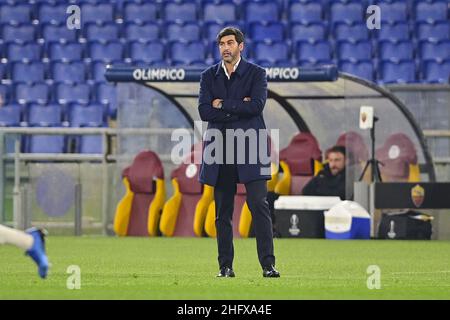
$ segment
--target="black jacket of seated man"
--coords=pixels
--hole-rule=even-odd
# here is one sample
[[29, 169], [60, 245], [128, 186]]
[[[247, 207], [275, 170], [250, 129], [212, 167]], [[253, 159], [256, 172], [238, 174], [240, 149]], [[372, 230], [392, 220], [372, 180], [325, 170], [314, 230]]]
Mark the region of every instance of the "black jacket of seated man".
[[339, 196], [342, 200], [346, 200], [346, 188], [345, 181], [346, 173], [344, 169], [335, 175], [332, 174], [328, 164], [326, 164], [323, 170], [319, 172], [317, 176], [310, 180], [307, 185], [303, 189], [302, 194], [312, 196]]

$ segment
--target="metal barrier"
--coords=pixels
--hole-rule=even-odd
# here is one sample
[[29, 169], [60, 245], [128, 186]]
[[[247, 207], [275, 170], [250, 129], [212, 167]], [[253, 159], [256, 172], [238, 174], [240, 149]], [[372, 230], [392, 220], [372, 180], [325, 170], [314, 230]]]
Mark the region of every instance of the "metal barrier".
[[[111, 174], [109, 169], [110, 165], [115, 165], [118, 161], [131, 162], [135, 156], [115, 154], [113, 137], [122, 136], [148, 136], [171, 135], [175, 128], [123, 128], [119, 129], [109, 128], [41, 128], [12, 127], [10, 128], [0, 128], [0, 223], [5, 218], [5, 172], [6, 164], [13, 163], [14, 168], [13, 205], [13, 219], [14, 227], [24, 229], [30, 226], [32, 221], [31, 212], [32, 195], [33, 190], [30, 182], [24, 183], [21, 178], [21, 167], [24, 163], [26, 168], [36, 164], [39, 173], [42, 167], [50, 166], [57, 169], [58, 164], [71, 164], [80, 165], [95, 162], [95, 167], [89, 171], [96, 172], [97, 165], [101, 171], [101, 222], [93, 225], [101, 228], [103, 234], [107, 234], [111, 228], [110, 213], [112, 209], [109, 202]], [[63, 154], [35, 153], [29, 153], [21, 152], [22, 140], [23, 135], [61, 135], [68, 136], [101, 135], [103, 149], [101, 154], [83, 154], [67, 153]], [[82, 235], [83, 215], [83, 185], [78, 180], [72, 188], [69, 197], [73, 202], [73, 221], [63, 221], [40, 223], [46, 226], [57, 226], [65, 228], [73, 226], [73, 234]], [[14, 153], [10, 154], [5, 153], [5, 136], [14, 136]], [[171, 162], [171, 155], [159, 155], [163, 162]], [[28, 173], [28, 179], [31, 179], [32, 174]], [[192, 134], [193, 130], [186, 129]]]

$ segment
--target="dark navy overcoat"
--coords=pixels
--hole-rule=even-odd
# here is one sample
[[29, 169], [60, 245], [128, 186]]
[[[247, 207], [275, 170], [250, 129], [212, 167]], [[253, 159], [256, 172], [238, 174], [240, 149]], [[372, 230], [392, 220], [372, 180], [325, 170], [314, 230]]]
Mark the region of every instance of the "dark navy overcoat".
[[[204, 71], [201, 75], [198, 107], [200, 118], [208, 123], [207, 133], [204, 135], [202, 164], [199, 178], [200, 182], [208, 185], [215, 186], [217, 181], [220, 163], [214, 162], [205, 163], [205, 151], [208, 145], [212, 143], [215, 139], [205, 139], [210, 129], [242, 129], [245, 133], [249, 129], [255, 129], [258, 149], [255, 163], [255, 141], [251, 139], [245, 139], [245, 148], [234, 149], [236, 153], [244, 153], [245, 160], [242, 164], [237, 163], [237, 167], [239, 183], [245, 183], [256, 180], [270, 179], [270, 162], [266, 161], [269, 156], [270, 148], [263, 113], [267, 97], [267, 82], [266, 73], [264, 69], [241, 58], [236, 71], [231, 75], [235, 78], [228, 89], [225, 82], [226, 76], [220, 62]], [[223, 99], [222, 109], [212, 108], [213, 99]], [[246, 97], [250, 97], [252, 101], [242, 101]], [[267, 135], [259, 134], [263, 132]]]

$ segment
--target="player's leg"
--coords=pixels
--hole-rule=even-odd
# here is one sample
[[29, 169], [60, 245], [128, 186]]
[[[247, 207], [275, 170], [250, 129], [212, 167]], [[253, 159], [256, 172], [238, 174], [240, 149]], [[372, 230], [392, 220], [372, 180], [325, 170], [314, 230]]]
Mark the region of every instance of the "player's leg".
[[0, 244], [9, 244], [14, 245], [26, 251], [30, 249], [33, 245], [34, 239], [30, 234], [15, 229], [0, 225]]
[[0, 244], [9, 244], [14, 245], [25, 250], [27, 255], [29, 255], [35, 262], [38, 266], [38, 272], [41, 277], [44, 278], [46, 277], [48, 269], [48, 259], [45, 250], [45, 246], [44, 235], [43, 231], [38, 229], [34, 228], [29, 229], [25, 232], [17, 230], [1, 225], [0, 226]]

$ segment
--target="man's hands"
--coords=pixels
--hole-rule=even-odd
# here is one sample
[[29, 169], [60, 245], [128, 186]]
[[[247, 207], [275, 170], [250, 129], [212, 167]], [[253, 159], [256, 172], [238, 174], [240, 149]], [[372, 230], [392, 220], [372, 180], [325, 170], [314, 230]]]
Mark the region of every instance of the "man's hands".
[[215, 108], [220, 109], [221, 105], [221, 103], [224, 101], [221, 99], [214, 99], [212, 102], [212, 106]]
[[[224, 101], [221, 99], [214, 99], [212, 102], [212, 106], [217, 109], [220, 109], [221, 107], [221, 103]], [[243, 101], [247, 102], [251, 101], [251, 98], [249, 97], [244, 97]]]

